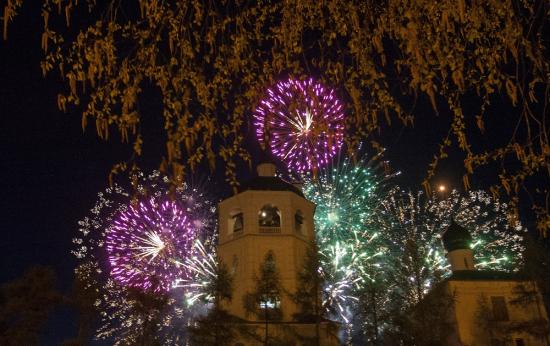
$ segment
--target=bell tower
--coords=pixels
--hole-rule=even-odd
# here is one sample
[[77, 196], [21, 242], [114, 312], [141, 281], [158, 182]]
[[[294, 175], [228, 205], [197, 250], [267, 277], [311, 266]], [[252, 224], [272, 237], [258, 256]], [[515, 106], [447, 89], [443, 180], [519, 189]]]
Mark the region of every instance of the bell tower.
[[[283, 291], [292, 293], [296, 292], [298, 272], [302, 269], [307, 249], [314, 239], [313, 217], [315, 209], [315, 204], [305, 199], [300, 189], [276, 176], [275, 164], [263, 163], [257, 166], [258, 176], [242, 186], [239, 193], [219, 203], [219, 234], [218, 255], [233, 276], [233, 297], [231, 301], [224, 304], [224, 308], [232, 315], [248, 321], [258, 321], [257, 317], [249, 315], [246, 310], [243, 303], [244, 296], [255, 291], [260, 267], [270, 251], [273, 255]], [[283, 294], [277, 304], [282, 314], [279, 322], [291, 322], [293, 314], [297, 313], [297, 306], [287, 294]]]

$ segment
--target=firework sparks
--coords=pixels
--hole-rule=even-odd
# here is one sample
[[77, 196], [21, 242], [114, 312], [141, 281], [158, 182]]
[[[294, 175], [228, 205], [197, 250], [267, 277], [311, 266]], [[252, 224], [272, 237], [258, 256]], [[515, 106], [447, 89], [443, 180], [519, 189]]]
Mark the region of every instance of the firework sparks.
[[476, 266], [480, 269], [486, 269], [510, 271], [518, 270], [521, 263], [521, 259], [523, 235], [527, 230], [517, 221], [511, 224], [508, 219], [509, 211], [508, 206], [494, 199], [484, 191], [471, 191], [464, 196], [455, 190], [443, 199], [425, 195], [421, 192], [415, 193], [405, 193], [395, 189], [385, 201], [378, 215], [380, 220], [386, 223], [388, 240], [399, 243], [399, 247], [404, 248], [407, 241], [415, 234], [425, 250], [425, 263], [445, 276], [450, 275], [450, 268], [441, 241], [441, 233], [446, 230], [452, 219], [471, 232], [473, 240], [471, 246], [474, 251]]
[[[179, 281], [196, 275], [192, 269], [183, 265], [192, 258], [196, 258], [195, 266], [199, 266], [200, 254], [195, 245], [201, 238], [204, 243], [212, 244], [215, 237], [215, 207], [198, 189], [186, 184], [173, 189], [168, 179], [156, 172], [150, 175], [138, 174], [136, 186], [125, 189], [117, 184], [98, 194], [98, 199], [90, 215], [79, 222], [80, 237], [73, 239], [75, 247], [72, 252], [79, 262], [76, 272], [98, 292], [96, 307], [102, 317], [94, 336], [115, 345], [135, 344], [143, 332], [144, 326], [153, 324], [159, 336], [159, 345], [175, 345], [186, 344], [186, 330], [182, 326], [192, 323], [197, 314], [203, 313], [203, 308], [197, 304], [191, 306], [183, 299], [188, 293], [186, 288], [176, 287]], [[148, 306], [149, 302], [161, 304], [162, 308]], [[198, 287], [191, 294], [200, 294]]]
[[176, 286], [184, 289], [187, 303], [192, 305], [201, 300], [211, 304], [215, 298], [210, 294], [208, 289], [211, 284], [216, 280], [218, 263], [216, 257], [215, 248], [211, 244], [205, 245], [201, 240], [196, 240], [193, 247], [193, 256], [187, 257], [181, 265], [187, 269], [189, 274], [187, 277], [177, 280]]
[[392, 176], [379, 173], [382, 162], [379, 155], [369, 161], [361, 160], [355, 165], [348, 159], [336, 162], [333, 168], [321, 170], [318, 177], [305, 176], [303, 190], [306, 197], [317, 205], [314, 219], [318, 246], [321, 256], [321, 269], [325, 282], [325, 305], [332, 316], [346, 324], [350, 323], [353, 312], [353, 306], [356, 306], [358, 291], [368, 282], [374, 280], [370, 268], [379, 270], [385, 249], [380, 243], [378, 230], [371, 221], [372, 214], [379, 208], [385, 196], [386, 190], [384, 181]]
[[177, 259], [186, 258], [191, 250], [192, 244], [197, 234], [196, 230], [190, 222], [189, 218], [176, 201], [167, 201], [161, 202], [153, 198], [140, 202], [138, 206], [131, 206], [126, 210], [120, 212], [113, 224], [106, 232], [106, 246], [111, 267], [111, 274], [120, 284], [140, 288], [167, 291], [174, 285], [175, 280], [186, 275], [184, 268], [177, 263]]
[[334, 91], [311, 79], [303, 81], [291, 79], [277, 83], [274, 87], [267, 90], [267, 98], [261, 101], [254, 113], [256, 132], [257, 137], [261, 144], [269, 147], [272, 153], [298, 172], [312, 171], [326, 165], [342, 146], [343, 140], [344, 121], [343, 106], [336, 97]]

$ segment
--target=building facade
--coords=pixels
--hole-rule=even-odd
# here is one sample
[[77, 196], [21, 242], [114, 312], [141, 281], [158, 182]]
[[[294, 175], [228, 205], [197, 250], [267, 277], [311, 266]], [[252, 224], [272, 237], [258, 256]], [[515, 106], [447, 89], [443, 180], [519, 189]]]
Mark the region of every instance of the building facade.
[[540, 293], [535, 282], [523, 279], [516, 274], [494, 271], [483, 271], [475, 269], [473, 252], [470, 247], [471, 241], [471, 234], [453, 221], [442, 237], [443, 242], [452, 271], [452, 275], [439, 286], [454, 300], [448, 322], [452, 325], [452, 333], [447, 345], [474, 346], [550, 346], [548, 316]]
[[[275, 176], [275, 166], [269, 162], [258, 165], [258, 176], [242, 186], [239, 193], [219, 203], [219, 237], [218, 254], [220, 259], [228, 268], [233, 278], [233, 297], [231, 301], [222, 303], [228, 313], [242, 320], [249, 330], [258, 337], [241, 337], [237, 345], [251, 345], [262, 344], [266, 327], [270, 338], [286, 339], [289, 345], [300, 345], [302, 340], [311, 339], [319, 335], [322, 345], [337, 345], [335, 325], [327, 320], [320, 323], [300, 323], [293, 318], [300, 310], [291, 295], [298, 289], [298, 274], [303, 268], [308, 247], [312, 244], [315, 238], [314, 221], [315, 205], [306, 199], [299, 188]], [[273, 260], [281, 288], [277, 296], [265, 301], [263, 306], [251, 306], [247, 298], [257, 290], [261, 267], [269, 256]], [[254, 313], [255, 309], [266, 313]]]

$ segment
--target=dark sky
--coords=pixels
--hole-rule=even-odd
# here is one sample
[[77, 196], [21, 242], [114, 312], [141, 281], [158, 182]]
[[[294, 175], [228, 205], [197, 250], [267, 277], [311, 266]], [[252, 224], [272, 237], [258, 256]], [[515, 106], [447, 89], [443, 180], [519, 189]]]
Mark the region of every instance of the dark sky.
[[[0, 214], [2, 229], [2, 239], [0, 243], [0, 282], [5, 282], [20, 276], [27, 267], [37, 264], [52, 265], [58, 274], [61, 288], [66, 291], [70, 285], [73, 269], [76, 262], [70, 252], [71, 240], [77, 233], [77, 221], [85, 217], [95, 202], [97, 193], [106, 187], [109, 170], [114, 163], [127, 158], [128, 148], [119, 146], [116, 142], [103, 143], [96, 137], [93, 127], [83, 133], [79, 112], [64, 114], [57, 110], [56, 96], [62, 86], [54, 75], [42, 78], [39, 62], [41, 57], [40, 42], [42, 20], [38, 11], [41, 6], [25, 6], [22, 14], [10, 27], [9, 41], [0, 41], [0, 119], [1, 189], [2, 193]], [[404, 172], [399, 182], [416, 188], [424, 175], [426, 166], [437, 147], [437, 141], [445, 133], [440, 131], [448, 123], [448, 117], [434, 117], [430, 108], [420, 102], [415, 112], [418, 117], [415, 131], [395, 126], [386, 135], [387, 156], [395, 169]], [[451, 160], [444, 165], [437, 179], [456, 187], [460, 186], [460, 160]], [[155, 133], [161, 134], [154, 130], [148, 133], [152, 144], [146, 148], [146, 162], [152, 167], [157, 164], [162, 152], [162, 140], [154, 141]], [[142, 100], [145, 117], [145, 123], [161, 118], [154, 101]]]
[[[38, 6], [24, 6], [22, 14], [11, 24], [8, 41], [0, 41], [0, 112], [1, 116], [0, 137], [2, 199], [2, 209], [3, 240], [0, 244], [1, 265], [0, 282], [15, 278], [26, 268], [33, 264], [47, 264], [55, 267], [64, 285], [68, 282], [75, 262], [69, 252], [72, 237], [76, 234], [76, 222], [85, 216], [94, 203], [98, 192], [106, 187], [108, 174], [113, 164], [128, 157], [128, 148], [117, 144], [116, 140], [106, 143], [97, 139], [93, 126], [83, 133], [79, 111], [65, 114], [57, 109], [56, 96], [63, 86], [54, 74], [43, 79], [40, 68], [41, 51], [40, 40], [42, 24]], [[417, 186], [425, 174], [425, 168], [437, 146], [437, 141], [445, 133], [440, 131], [448, 123], [448, 117], [433, 117], [430, 107], [423, 106], [421, 101], [415, 110], [418, 117], [415, 130], [394, 126], [388, 130], [385, 142], [388, 156], [394, 169], [404, 171], [400, 183]], [[150, 167], [154, 167], [163, 153], [162, 141], [153, 137], [161, 131], [154, 130], [147, 134], [152, 141], [146, 141], [146, 161]], [[460, 161], [451, 161], [444, 165], [438, 179], [460, 187]], [[140, 105], [145, 114], [144, 125], [161, 117], [153, 99], [150, 106], [145, 98]]]

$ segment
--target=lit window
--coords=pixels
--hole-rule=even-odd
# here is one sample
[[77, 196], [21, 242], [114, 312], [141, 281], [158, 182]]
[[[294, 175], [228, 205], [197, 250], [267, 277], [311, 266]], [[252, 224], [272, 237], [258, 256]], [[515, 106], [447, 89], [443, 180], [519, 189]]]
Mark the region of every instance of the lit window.
[[273, 293], [262, 297], [259, 303], [259, 307], [260, 311], [259, 315], [260, 319], [275, 320], [279, 320], [282, 318], [281, 311], [281, 303], [279, 298], [277, 294]]
[[280, 212], [278, 208], [272, 205], [266, 205], [259, 211], [259, 227], [280, 227], [281, 221]]
[[492, 296], [491, 299], [492, 309], [493, 313], [493, 317], [495, 321], [508, 321], [509, 317], [507, 308], [505, 298], [501, 296]]
[[263, 309], [276, 309], [280, 308], [280, 299], [278, 298], [273, 299], [273, 297], [269, 298], [269, 297], [264, 298], [266, 299], [262, 299], [262, 300], [260, 303], [260, 308]]

